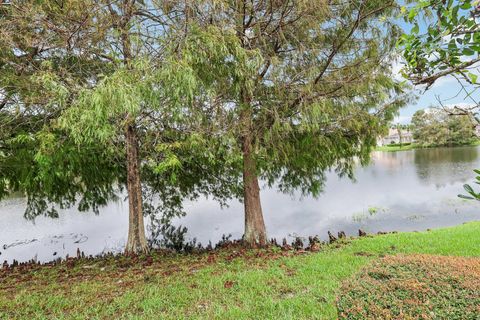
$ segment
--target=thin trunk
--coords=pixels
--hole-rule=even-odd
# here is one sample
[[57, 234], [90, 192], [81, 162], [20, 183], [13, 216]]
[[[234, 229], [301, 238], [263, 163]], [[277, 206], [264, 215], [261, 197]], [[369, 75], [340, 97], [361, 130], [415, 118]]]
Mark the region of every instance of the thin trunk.
[[399, 140], [400, 148], [402, 147], [403, 141], [401, 128], [397, 127], [397, 132], [399, 136]]
[[136, 128], [134, 123], [129, 123], [126, 127], [126, 143], [127, 165], [127, 183], [129, 206], [129, 229], [126, 250], [126, 254], [137, 254], [149, 252], [145, 234], [143, 213], [142, 204], [142, 195], [140, 175], [140, 163], [138, 151], [138, 144]]
[[260, 191], [256, 169], [256, 161], [252, 152], [252, 139], [250, 133], [247, 133], [243, 139], [243, 174], [244, 194], [245, 228], [244, 239], [247, 245], [251, 247], [261, 247], [266, 245], [267, 241], [267, 237], [260, 198]]
[[[125, 254], [138, 254], [148, 252], [148, 247], [145, 234], [143, 211], [142, 191], [141, 186], [139, 149], [136, 125], [133, 117], [129, 114], [126, 115], [127, 123], [125, 129], [127, 172], [127, 187], [129, 203], [129, 228], [128, 237]], [[129, 24], [134, 12], [134, 5], [135, 1], [123, 0], [123, 15], [120, 20], [119, 29], [121, 33], [122, 50], [124, 56], [123, 63], [129, 70], [132, 57], [129, 29]], [[113, 16], [117, 16], [109, 6]]]
[[[244, 206], [245, 222], [244, 242], [251, 247], [261, 247], [266, 245], [267, 241], [267, 237], [260, 198], [260, 190], [258, 180], [256, 162], [253, 150], [253, 141], [251, 97], [244, 85], [241, 95], [241, 106], [244, 110], [241, 114], [242, 135], [243, 167]], [[245, 35], [251, 21], [247, 19], [246, 1], [237, 1], [238, 18], [237, 23], [237, 35], [243, 47], [246, 48], [246, 40]]]

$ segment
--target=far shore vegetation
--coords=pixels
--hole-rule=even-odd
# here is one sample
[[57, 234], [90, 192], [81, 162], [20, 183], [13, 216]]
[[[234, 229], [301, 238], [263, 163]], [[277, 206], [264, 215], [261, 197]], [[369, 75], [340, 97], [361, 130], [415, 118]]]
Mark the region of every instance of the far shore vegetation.
[[480, 144], [480, 139], [477, 139], [467, 144], [451, 146], [433, 146], [429, 147], [420, 145], [415, 143], [393, 144], [381, 146], [377, 146], [373, 151], [389, 152], [406, 151], [416, 149], [436, 148], [439, 147], [451, 147], [472, 146], [479, 146]]
[[[421, 148], [444, 147], [469, 146], [475, 146], [480, 145], [480, 140], [477, 129], [478, 125], [475, 118], [471, 115], [456, 115], [452, 109], [436, 108], [428, 108], [423, 110], [419, 110], [413, 115], [411, 124], [405, 125], [396, 125], [391, 128], [395, 131], [394, 137], [397, 141], [391, 141], [391, 143], [376, 147], [374, 151], [403, 151]], [[409, 140], [405, 140], [408, 136]]]

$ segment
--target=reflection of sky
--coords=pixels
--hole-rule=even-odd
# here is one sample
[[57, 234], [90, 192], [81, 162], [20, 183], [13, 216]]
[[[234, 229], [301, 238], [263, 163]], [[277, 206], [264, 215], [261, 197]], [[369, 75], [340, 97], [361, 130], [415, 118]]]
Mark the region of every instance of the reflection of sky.
[[[35, 222], [24, 220], [23, 215], [26, 204], [24, 199], [16, 198], [0, 202], [0, 216], [2, 220], [0, 227], [0, 261], [16, 259], [20, 261], [32, 259], [37, 254], [38, 261], [48, 261], [64, 255], [76, 256], [77, 247], [87, 255], [95, 255], [103, 251], [108, 251], [123, 247], [126, 241], [128, 226], [127, 215], [128, 205], [121, 203], [112, 203], [102, 209], [101, 214], [97, 216], [92, 213], [80, 213], [73, 209], [68, 212], [60, 211], [60, 216], [57, 220], [45, 217], [38, 217]], [[3, 245], [13, 245], [6, 250]], [[31, 242], [27, 245], [21, 245], [21, 242]]]
[[[371, 232], [395, 230], [401, 231], [416, 230], [453, 225], [472, 220], [480, 220], [480, 203], [460, 200], [456, 195], [463, 192], [463, 184], [474, 179], [473, 168], [480, 167], [479, 148], [469, 147], [405, 151], [394, 153], [374, 153], [371, 166], [356, 169], [356, 182], [339, 178], [333, 173], [328, 174], [325, 192], [317, 199], [307, 197], [301, 200], [266, 189], [262, 190], [262, 203], [269, 237], [283, 238], [291, 234], [303, 236], [319, 234], [324, 239], [328, 230], [335, 231], [343, 230], [350, 234], [356, 234], [358, 227]], [[22, 218], [24, 204], [21, 199], [10, 199], [0, 203], [0, 215], [3, 219], [0, 228], [0, 260], [17, 258], [21, 260], [30, 259], [38, 252], [38, 260], [50, 260], [66, 254], [74, 255], [77, 247], [89, 254], [99, 253], [103, 250], [121, 249], [126, 241], [128, 216], [126, 204], [114, 203], [105, 208], [99, 216], [73, 211], [61, 213], [60, 219], [38, 218], [35, 225]], [[213, 201], [203, 200], [186, 204], [188, 215], [176, 222], [188, 227], [190, 237], [196, 237], [204, 244], [218, 241], [222, 234], [232, 234], [235, 239], [241, 237], [244, 223], [243, 205], [233, 201], [229, 207], [223, 210]], [[15, 246], [4, 250], [3, 245], [33, 239], [38, 240], [28, 244]]]

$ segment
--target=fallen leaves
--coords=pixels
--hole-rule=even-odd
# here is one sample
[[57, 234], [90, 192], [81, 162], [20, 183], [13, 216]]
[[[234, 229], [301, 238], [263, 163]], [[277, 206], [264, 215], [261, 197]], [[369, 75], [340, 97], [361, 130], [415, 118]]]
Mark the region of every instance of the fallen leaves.
[[453, 257], [424, 255], [399, 255], [385, 257], [364, 270], [356, 277], [345, 282], [342, 287], [342, 292], [337, 302], [340, 319], [477, 319], [480, 312], [480, 258]]

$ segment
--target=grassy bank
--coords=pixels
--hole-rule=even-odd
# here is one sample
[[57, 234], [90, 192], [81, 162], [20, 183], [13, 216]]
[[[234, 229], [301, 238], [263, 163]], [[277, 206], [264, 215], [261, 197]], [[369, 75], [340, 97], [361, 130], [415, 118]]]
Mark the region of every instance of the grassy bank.
[[480, 221], [449, 228], [417, 233], [402, 233], [362, 238], [321, 247], [319, 252], [282, 251], [278, 249], [254, 250], [227, 249], [216, 252], [194, 255], [157, 254], [133, 261], [123, 257], [114, 257], [97, 260], [83, 260], [57, 266], [37, 268], [33, 270], [0, 271], [0, 319], [119, 319], [292, 319], [337, 319], [336, 299], [343, 282], [355, 275], [364, 267], [384, 256], [403, 254], [423, 254], [480, 257]]
[[391, 152], [400, 151], [404, 151], [416, 149], [418, 148], [418, 146], [414, 144], [410, 144], [400, 145], [395, 144], [393, 145], [377, 146], [374, 151]]
[[[406, 151], [416, 149], [428, 148], [427, 147], [423, 147], [414, 143], [408, 143], [410, 144], [405, 144], [401, 145], [397, 144], [381, 146], [377, 146], [374, 150], [375, 151], [389, 152]], [[480, 144], [480, 139], [472, 143], [462, 146], [479, 146]], [[433, 148], [435, 147], [430, 147]]]

